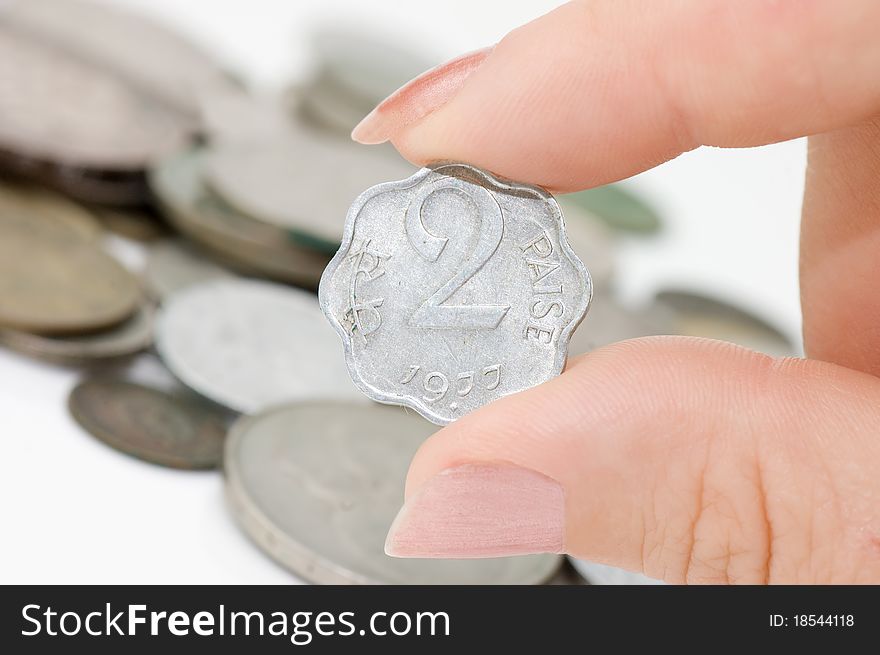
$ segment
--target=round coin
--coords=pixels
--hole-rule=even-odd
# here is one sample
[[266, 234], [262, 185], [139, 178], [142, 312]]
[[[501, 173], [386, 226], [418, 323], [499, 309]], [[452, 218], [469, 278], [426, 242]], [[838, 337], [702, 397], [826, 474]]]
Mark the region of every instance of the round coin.
[[190, 135], [192, 126], [163, 106], [135, 92], [118, 79], [100, 69], [81, 62], [43, 43], [23, 37], [0, 23], [0, 117], [0, 148], [36, 159], [85, 168], [104, 168], [114, 170], [136, 170], [144, 168], [148, 162], [179, 147]]
[[206, 248], [243, 268], [245, 272], [254, 272], [288, 282], [312, 288], [316, 287], [330, 256], [310, 249], [311, 241], [296, 238], [288, 232], [255, 220], [236, 211], [203, 185], [204, 152], [197, 150], [180, 153], [161, 162], [150, 174], [150, 184], [162, 207], [166, 217], [179, 231]]
[[186, 242], [171, 239], [158, 242], [150, 248], [143, 275], [147, 291], [155, 300], [160, 301], [183, 289], [208, 281], [233, 277], [232, 273], [225, 268], [205, 257]]
[[659, 292], [654, 299], [657, 304], [669, 309], [674, 321], [673, 328], [676, 334], [717, 339], [732, 342], [768, 354], [778, 356], [789, 356], [795, 354], [795, 347], [791, 339], [780, 330], [767, 321], [744, 309], [716, 298], [713, 298], [696, 291], [667, 289]]
[[571, 557], [567, 559], [578, 573], [592, 585], [664, 585], [663, 581], [647, 577], [642, 574]]
[[313, 247], [321, 247], [330, 254], [337, 249], [342, 236], [345, 215], [349, 204], [363, 189], [385, 180], [408, 176], [413, 172], [412, 167], [387, 146], [383, 148], [364, 148], [350, 141], [328, 136], [299, 127], [272, 141], [255, 144], [245, 143], [224, 143], [208, 149], [205, 173], [206, 182], [217, 194], [241, 212], [314, 241]]
[[322, 308], [343, 341], [349, 370], [358, 387], [373, 400], [412, 407], [437, 424], [445, 424], [493, 400], [543, 383], [563, 371], [570, 336], [584, 317], [593, 289], [586, 267], [568, 245], [560, 208], [552, 197], [538, 188], [502, 181], [466, 164], [444, 164], [421, 171], [407, 180], [379, 185], [361, 194], [348, 213], [343, 244], [323, 275], [319, 292]]
[[422, 441], [435, 430], [430, 424], [397, 408], [331, 403], [297, 403], [276, 408], [254, 417], [243, 417], [233, 425], [227, 442], [224, 463], [227, 498], [238, 523], [262, 549], [288, 569], [310, 581], [321, 584], [537, 584], [549, 579], [560, 565], [559, 555], [541, 555], [511, 558], [463, 560], [396, 559], [384, 555], [385, 535], [401, 505], [409, 462]]
[[0, 326], [34, 333], [53, 334], [90, 332], [115, 325], [132, 315], [138, 305], [141, 296], [137, 280], [113, 258], [92, 245], [41, 238], [11, 232], [0, 239]]
[[238, 86], [212, 57], [188, 40], [147, 16], [103, 3], [74, 0], [14, 0], [5, 4], [0, 11], [0, 20], [33, 37], [38, 37], [96, 65], [111, 69], [127, 81], [179, 110], [194, 116], [198, 113], [200, 94]]
[[230, 279], [212, 281], [184, 289], [166, 299], [157, 322], [157, 350], [166, 366], [185, 384], [197, 392], [233, 410], [249, 414], [286, 401], [304, 399], [363, 399], [351, 382], [339, 355], [339, 344], [323, 317], [313, 294], [263, 281]]
[[68, 405], [71, 414], [78, 424], [91, 434], [116, 449], [145, 461], [179, 469], [213, 469], [221, 464], [226, 428], [214, 410], [196, 401], [126, 381], [93, 379], [82, 382], [74, 388], [69, 397]]
[[0, 233], [5, 233], [9, 228], [19, 232], [25, 230], [37, 237], [53, 238], [63, 241], [95, 242], [101, 234], [101, 226], [90, 212], [59, 195], [31, 185], [15, 185], [0, 181]]
[[150, 305], [141, 305], [132, 317], [117, 326], [98, 332], [77, 336], [56, 337], [46, 336], [13, 330], [0, 330], [0, 343], [25, 354], [52, 362], [75, 365], [130, 356], [147, 349], [152, 345], [154, 311]]

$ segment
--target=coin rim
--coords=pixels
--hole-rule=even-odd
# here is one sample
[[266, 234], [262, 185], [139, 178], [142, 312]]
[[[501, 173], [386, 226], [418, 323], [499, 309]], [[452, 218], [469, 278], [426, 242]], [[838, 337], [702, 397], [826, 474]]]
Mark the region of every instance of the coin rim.
[[[391, 584], [354, 571], [347, 567], [336, 563], [314, 550], [309, 548], [279, 528], [251, 497], [236, 466], [235, 453], [252, 427], [269, 416], [296, 408], [326, 407], [341, 411], [354, 407], [362, 410], [370, 405], [354, 405], [345, 402], [317, 400], [279, 404], [257, 414], [241, 415], [228, 430], [223, 453], [222, 471], [224, 479], [224, 494], [233, 517], [246, 535], [260, 549], [286, 570], [303, 579], [315, 584], [330, 585], [334, 584], [361, 585]], [[565, 559], [560, 555], [544, 554], [549, 565], [530, 584], [543, 584], [554, 576]]]
[[[191, 402], [167, 392], [127, 380], [115, 380], [96, 377], [91, 377], [79, 381], [68, 394], [67, 405], [70, 415], [83, 430], [99, 441], [119, 452], [143, 462], [179, 470], [200, 471], [211, 471], [219, 469], [222, 465], [226, 445], [221, 443], [216, 458], [212, 460], [203, 459], [195, 461], [154, 450], [134, 446], [129, 442], [118, 436], [112, 431], [106, 430], [97, 422], [91, 420], [89, 415], [81, 411], [75, 399], [78, 391], [87, 386], [97, 384], [135, 388], [174, 402], [187, 404]], [[217, 417], [217, 423], [223, 435], [223, 422]]]
[[561, 331], [553, 368], [548, 380], [560, 374], [565, 367], [571, 337], [586, 315], [592, 300], [593, 288], [591, 275], [581, 259], [570, 246], [565, 230], [565, 220], [559, 205], [555, 198], [542, 188], [532, 185], [504, 180], [488, 172], [465, 163], [455, 162], [440, 162], [421, 169], [407, 179], [379, 184], [368, 189], [357, 198], [348, 210], [345, 222], [341, 246], [323, 272], [318, 289], [319, 304], [324, 314], [342, 340], [347, 367], [354, 383], [363, 393], [373, 400], [380, 403], [410, 407], [431, 422], [442, 426], [450, 424], [457, 419], [444, 416], [434, 411], [417, 397], [383, 391], [367, 383], [359, 374], [356, 359], [352, 352], [352, 338], [331, 311], [329, 298], [331, 279], [341, 264], [346, 260], [352, 244], [355, 224], [357, 218], [368, 201], [377, 196], [392, 191], [401, 191], [415, 186], [433, 172], [444, 176], [443, 170], [449, 168], [465, 168], [500, 191], [531, 192], [549, 205], [554, 216], [559, 222], [559, 246], [584, 282], [585, 290], [582, 301], [576, 306], [573, 317], [569, 324]]

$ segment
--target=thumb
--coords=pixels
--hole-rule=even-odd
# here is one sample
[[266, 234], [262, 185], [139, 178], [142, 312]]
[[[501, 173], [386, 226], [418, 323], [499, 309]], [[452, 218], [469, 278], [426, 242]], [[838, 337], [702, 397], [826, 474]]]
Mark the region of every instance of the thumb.
[[841, 2], [690, 0], [650, 2], [627, 0], [575, 0], [509, 34], [493, 50], [474, 53], [430, 71], [391, 96], [354, 130], [352, 137], [365, 144], [391, 140], [407, 158], [417, 163], [450, 159], [469, 162], [505, 176], [564, 192], [625, 178], [701, 145], [752, 146], [825, 131], [861, 121], [880, 110], [880, 39], [876, 39], [876, 26], [880, 21], [880, 4], [872, 0]]
[[563, 552], [640, 572], [672, 582], [880, 582], [880, 484], [875, 476], [880, 457], [876, 428], [880, 414], [880, 379], [830, 364], [803, 360], [778, 360], [721, 342], [673, 337], [660, 337], [622, 342], [580, 358], [560, 378], [492, 404], [441, 430], [421, 447], [409, 471], [406, 502], [389, 532], [386, 548], [389, 555], [407, 557], [489, 557], [541, 552]]

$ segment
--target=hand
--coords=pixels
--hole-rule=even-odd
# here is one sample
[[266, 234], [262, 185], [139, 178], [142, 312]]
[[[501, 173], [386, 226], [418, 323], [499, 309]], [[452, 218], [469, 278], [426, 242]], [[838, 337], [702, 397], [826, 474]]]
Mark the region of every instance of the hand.
[[428, 73], [381, 104], [352, 134], [363, 143], [390, 140], [411, 161], [460, 160], [558, 191], [582, 189], [632, 175], [701, 145], [745, 148], [811, 134], [801, 244], [801, 279], [806, 359], [776, 359], [725, 343], [691, 338], [659, 337], [622, 342], [577, 359], [556, 380], [487, 406], [437, 433], [420, 449], [409, 471], [406, 503], [389, 534], [387, 549], [391, 555], [472, 557], [560, 551], [679, 583], [880, 583], [880, 379], [880, 82], [880, 2], [861, 0], [834, 3], [817, 0], [687, 0], [659, 2], [585, 0], [570, 3], [506, 36], [497, 46]]

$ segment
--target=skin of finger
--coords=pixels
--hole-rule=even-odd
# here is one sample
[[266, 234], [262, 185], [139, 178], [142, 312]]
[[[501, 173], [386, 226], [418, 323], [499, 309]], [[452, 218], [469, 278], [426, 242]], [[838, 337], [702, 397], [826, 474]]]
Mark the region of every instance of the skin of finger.
[[880, 295], [877, 291], [880, 272], [880, 123], [878, 118], [855, 127], [813, 137], [809, 140], [809, 159], [801, 235], [801, 295], [803, 312], [805, 349], [809, 356], [871, 373], [880, 376]]
[[802, 360], [778, 360], [721, 342], [669, 337], [627, 341], [595, 352], [574, 363], [566, 373], [545, 385], [498, 401], [440, 431], [423, 445], [411, 465], [406, 492], [409, 496], [440, 470], [471, 462], [504, 462], [536, 470], [560, 482], [566, 493], [566, 550], [574, 555], [642, 572], [672, 582], [877, 582], [880, 578], [880, 489], [876, 474], [880, 443], [875, 437], [880, 405], [880, 380], [833, 365]]
[[510, 178], [535, 183], [555, 191], [570, 191], [613, 181], [652, 167], [699, 145], [752, 146], [824, 131], [864, 120], [880, 106], [880, 42], [873, 27], [880, 22], [880, 3], [865, 0], [834, 4], [817, 0], [744, 1], [700, 0], [656, 2], [586, 0], [571, 2], [507, 35], [447, 105], [398, 133], [392, 141], [404, 156], [418, 164], [442, 159], [467, 161]]

